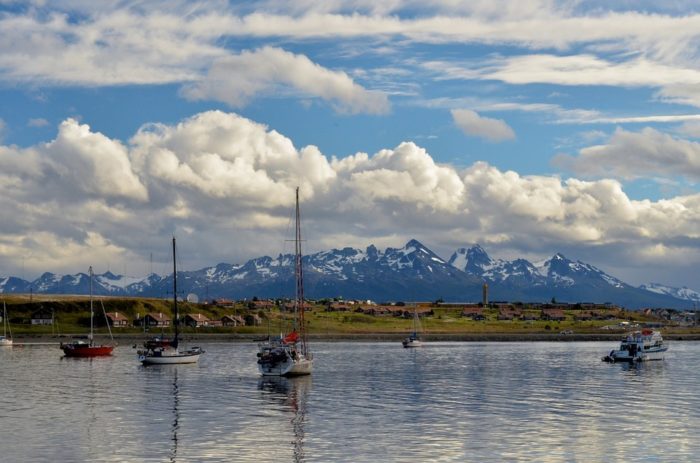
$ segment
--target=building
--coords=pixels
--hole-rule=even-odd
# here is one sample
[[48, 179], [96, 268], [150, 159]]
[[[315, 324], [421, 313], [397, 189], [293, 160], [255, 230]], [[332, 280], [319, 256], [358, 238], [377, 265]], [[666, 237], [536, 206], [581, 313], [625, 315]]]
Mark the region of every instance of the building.
[[31, 314], [31, 325], [53, 325], [54, 320], [53, 309], [41, 308]]
[[148, 327], [170, 327], [172, 322], [171, 318], [161, 312], [162, 313], [149, 313], [144, 316], [143, 322]]
[[483, 307], [473, 306], [471, 307], [465, 307], [462, 311], [460, 315], [467, 318], [471, 318], [473, 320], [485, 320], [485, 316], [483, 312]]
[[565, 315], [563, 310], [558, 308], [543, 308], [542, 310], [541, 319], [551, 321], [561, 321], [565, 320]]
[[184, 318], [184, 323], [188, 326], [195, 327], [200, 327], [209, 326], [211, 320], [206, 316], [200, 313], [194, 314], [187, 314]]
[[118, 312], [107, 312], [105, 314], [107, 321], [111, 327], [119, 328], [120, 327], [129, 327], [129, 321], [127, 317], [123, 314]]
[[245, 320], [239, 315], [224, 315], [221, 319], [222, 326], [229, 327], [245, 326]]

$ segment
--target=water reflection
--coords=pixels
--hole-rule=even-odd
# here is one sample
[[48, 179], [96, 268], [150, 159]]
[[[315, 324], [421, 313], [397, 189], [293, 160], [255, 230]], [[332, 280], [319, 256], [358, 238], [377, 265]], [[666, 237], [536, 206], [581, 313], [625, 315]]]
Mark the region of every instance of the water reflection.
[[292, 448], [293, 452], [293, 461], [297, 463], [305, 461], [304, 445], [307, 405], [308, 395], [311, 388], [311, 376], [304, 376], [295, 378], [275, 377], [264, 377], [259, 380], [258, 385], [258, 389], [262, 391], [266, 400], [275, 405], [280, 406], [282, 410], [291, 416], [290, 422], [293, 434]]
[[178, 438], [177, 434], [179, 427], [179, 420], [180, 416], [178, 407], [179, 403], [178, 373], [176, 368], [173, 375], [173, 385], [172, 389], [173, 401], [173, 411], [172, 434], [172, 446], [170, 456], [170, 461], [174, 463], [177, 458], [177, 452]]

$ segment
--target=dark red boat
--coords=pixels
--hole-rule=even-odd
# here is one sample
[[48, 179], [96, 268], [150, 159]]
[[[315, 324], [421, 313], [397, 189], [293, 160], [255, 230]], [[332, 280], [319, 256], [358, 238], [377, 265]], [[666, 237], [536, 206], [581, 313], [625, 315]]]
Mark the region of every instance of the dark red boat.
[[95, 345], [89, 342], [83, 341], [76, 341], [71, 343], [61, 344], [61, 348], [66, 356], [71, 357], [87, 357], [106, 356], [111, 355], [114, 348], [114, 346], [104, 345]]
[[[114, 348], [114, 345], [95, 345], [93, 339], [93, 318], [94, 318], [92, 285], [93, 275], [93, 270], [91, 265], [89, 269], [90, 295], [90, 333], [86, 340], [78, 340], [68, 343], [61, 343], [60, 347], [67, 357], [88, 357], [107, 356], [111, 355]], [[106, 320], [108, 328], [109, 330], [109, 322]], [[102, 305], [103, 312], [104, 314], [104, 305]], [[110, 334], [111, 337], [111, 329]]]

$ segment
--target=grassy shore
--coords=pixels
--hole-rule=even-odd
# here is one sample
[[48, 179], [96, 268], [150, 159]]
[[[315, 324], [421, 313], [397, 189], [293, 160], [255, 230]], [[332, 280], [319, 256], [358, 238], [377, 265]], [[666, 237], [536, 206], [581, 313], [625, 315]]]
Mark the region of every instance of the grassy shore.
[[[425, 338], [436, 341], [556, 341], [617, 340], [634, 325], [663, 324], [662, 332], [667, 339], [687, 339], [700, 340], [700, 327], [681, 327], [638, 312], [611, 309], [607, 320], [578, 320], [580, 313], [567, 310], [563, 321], [532, 320], [498, 320], [498, 309], [487, 308], [482, 311], [486, 319], [476, 321], [461, 315], [461, 308], [431, 307], [432, 315], [420, 319]], [[89, 330], [89, 300], [86, 296], [5, 295], [13, 336], [20, 342], [57, 342], [79, 335], [85, 335]], [[329, 312], [320, 303], [305, 313], [309, 333], [313, 340], [392, 341], [400, 339], [411, 330], [412, 319], [388, 315], [378, 316], [349, 311]], [[200, 313], [212, 320], [219, 320], [225, 315], [236, 315], [249, 318], [258, 317], [259, 325], [230, 327], [181, 327], [184, 338], [218, 341], [252, 341], [272, 333], [280, 333], [290, 329], [293, 315], [278, 308], [256, 310], [251, 303], [239, 303], [231, 307], [181, 303], [181, 313]], [[120, 312], [132, 320], [143, 318], [146, 313], [164, 313], [171, 317], [171, 300], [140, 298], [101, 298], [93, 303], [96, 322], [103, 322], [96, 330], [97, 336], [104, 337], [107, 333], [101, 306], [108, 312]], [[142, 327], [112, 328], [115, 337], [123, 343], [138, 342], [149, 336], [162, 333], [160, 328], [144, 333]], [[51, 310], [55, 315], [55, 324], [44, 326], [30, 325], [31, 314], [40, 309]]]

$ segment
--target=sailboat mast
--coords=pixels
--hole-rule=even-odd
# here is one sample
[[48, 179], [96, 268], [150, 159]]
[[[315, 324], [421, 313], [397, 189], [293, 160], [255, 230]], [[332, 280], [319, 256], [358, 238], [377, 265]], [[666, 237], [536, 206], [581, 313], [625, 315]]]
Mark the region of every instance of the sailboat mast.
[[300, 211], [299, 202], [299, 186], [296, 189], [296, 220], [295, 243], [295, 266], [296, 288], [295, 314], [298, 318], [299, 327], [299, 331], [301, 335], [301, 349], [303, 355], [307, 356], [307, 336], [304, 317], [304, 303], [303, 280], [302, 260], [301, 237]]
[[93, 307], [93, 270], [91, 265], [89, 268], [89, 282], [90, 304], [90, 332], [89, 339], [92, 345], [93, 337], [93, 320], [94, 316]]
[[174, 318], [175, 336], [173, 344], [173, 347], [177, 348], [178, 342], [178, 338], [179, 318], [177, 302], [177, 279], [176, 256], [176, 240], [174, 235], [172, 240], [173, 258], [173, 291], [174, 313]]

